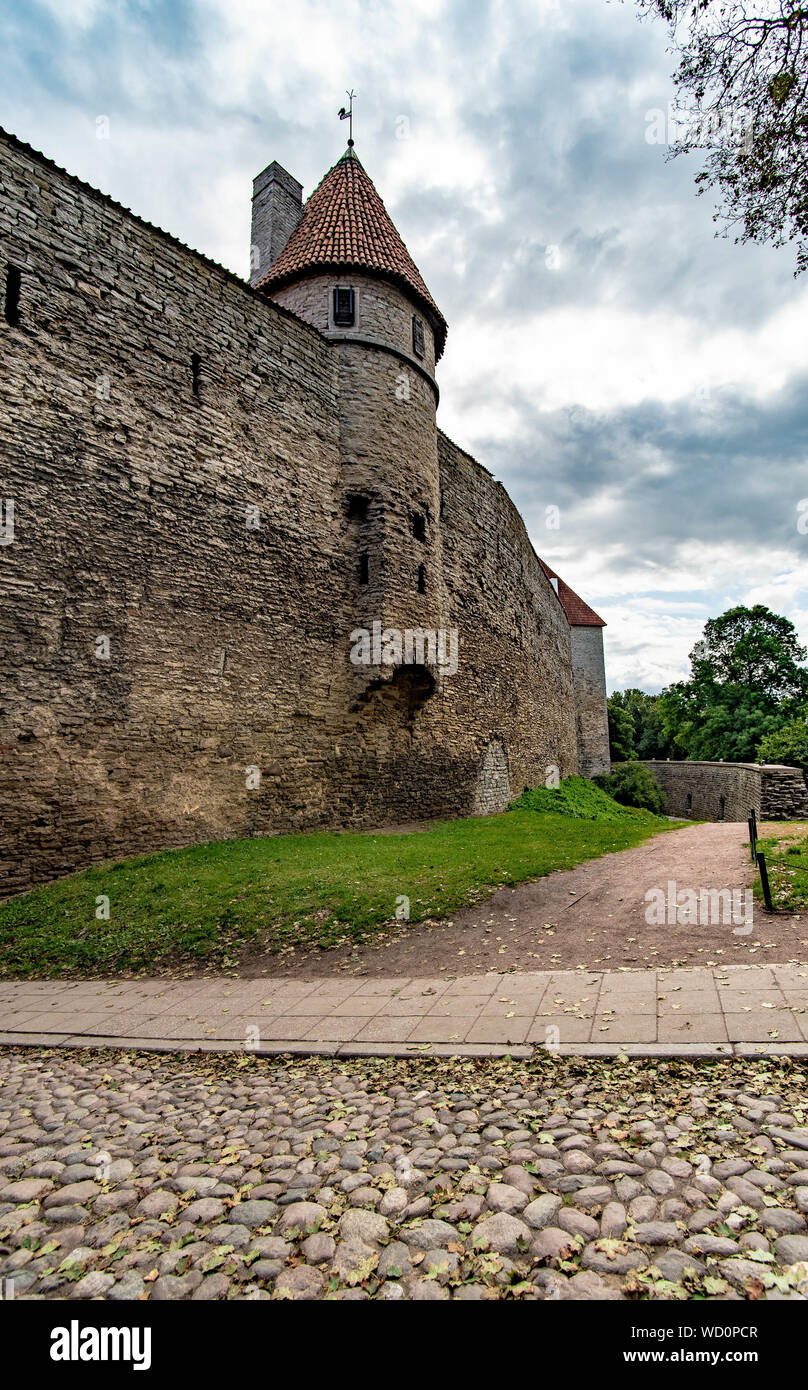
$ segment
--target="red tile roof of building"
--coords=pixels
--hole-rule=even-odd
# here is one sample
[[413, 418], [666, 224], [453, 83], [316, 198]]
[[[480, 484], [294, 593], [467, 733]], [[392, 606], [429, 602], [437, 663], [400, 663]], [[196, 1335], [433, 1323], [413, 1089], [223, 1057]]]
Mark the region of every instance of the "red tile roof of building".
[[379, 195], [357, 156], [349, 149], [328, 172], [306, 202], [300, 221], [280, 255], [256, 288], [270, 292], [297, 279], [327, 270], [360, 270], [391, 280], [409, 290], [432, 323], [436, 341], [436, 358], [440, 358], [445, 345], [447, 325], [385, 208]]
[[540, 560], [542, 567], [549, 579], [557, 581], [557, 594], [564, 612], [571, 626], [606, 626], [605, 621], [596, 614], [544, 561]]

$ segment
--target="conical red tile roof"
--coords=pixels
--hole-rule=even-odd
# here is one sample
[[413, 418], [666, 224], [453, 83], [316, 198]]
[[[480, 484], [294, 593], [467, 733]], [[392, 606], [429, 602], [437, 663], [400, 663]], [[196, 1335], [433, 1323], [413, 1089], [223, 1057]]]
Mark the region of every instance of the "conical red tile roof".
[[356, 155], [349, 149], [329, 171], [307, 201], [300, 220], [280, 255], [256, 288], [270, 292], [299, 278], [329, 270], [360, 270], [394, 281], [411, 292], [433, 324], [436, 341], [436, 358], [441, 357], [445, 344], [447, 326], [373, 184]]
[[564, 612], [571, 626], [606, 626], [605, 620], [599, 617], [544, 561], [540, 560], [543, 569], [548, 578], [556, 580], [558, 597]]

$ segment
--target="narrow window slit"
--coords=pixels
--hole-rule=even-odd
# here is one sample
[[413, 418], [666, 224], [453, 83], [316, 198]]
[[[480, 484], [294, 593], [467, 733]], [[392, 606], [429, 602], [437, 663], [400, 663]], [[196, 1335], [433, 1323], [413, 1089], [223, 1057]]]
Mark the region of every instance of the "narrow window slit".
[[4, 301], [4, 315], [7, 322], [10, 326], [17, 326], [20, 321], [20, 303], [22, 274], [18, 267], [8, 263], [6, 270], [6, 275]]
[[201, 356], [197, 353], [192, 353], [191, 357], [192, 375], [192, 394], [196, 397], [200, 397], [201, 387]]
[[420, 594], [426, 594], [426, 571], [425, 567], [422, 563], [418, 568], [418, 582], [417, 587]]
[[360, 585], [367, 585], [369, 582], [369, 557], [367, 553], [360, 553], [358, 560], [358, 581]]
[[334, 292], [333, 310], [335, 326], [353, 326], [355, 319], [355, 302], [354, 291], [352, 287], [335, 287]]
[[416, 355], [420, 357], [424, 357], [425, 349], [424, 324], [418, 316], [413, 316], [412, 323], [413, 350]]

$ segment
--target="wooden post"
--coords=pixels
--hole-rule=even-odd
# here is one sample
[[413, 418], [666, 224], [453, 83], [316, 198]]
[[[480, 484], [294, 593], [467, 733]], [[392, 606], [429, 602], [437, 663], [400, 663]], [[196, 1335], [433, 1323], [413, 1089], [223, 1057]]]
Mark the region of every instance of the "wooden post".
[[754, 810], [748, 819], [748, 826], [750, 850], [751, 859], [754, 863], [756, 859], [756, 832], [754, 818]]
[[772, 901], [765, 856], [764, 852], [758, 852], [756, 857], [763, 891], [764, 903], [767, 910], [772, 911]]

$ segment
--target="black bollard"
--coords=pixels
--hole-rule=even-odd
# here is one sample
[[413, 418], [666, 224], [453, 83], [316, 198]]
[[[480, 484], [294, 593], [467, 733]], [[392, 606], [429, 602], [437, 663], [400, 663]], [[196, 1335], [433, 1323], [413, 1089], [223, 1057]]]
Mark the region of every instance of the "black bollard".
[[756, 858], [761, 880], [765, 907], [770, 911], [772, 910], [772, 901], [765, 856], [764, 852], [758, 852]]

